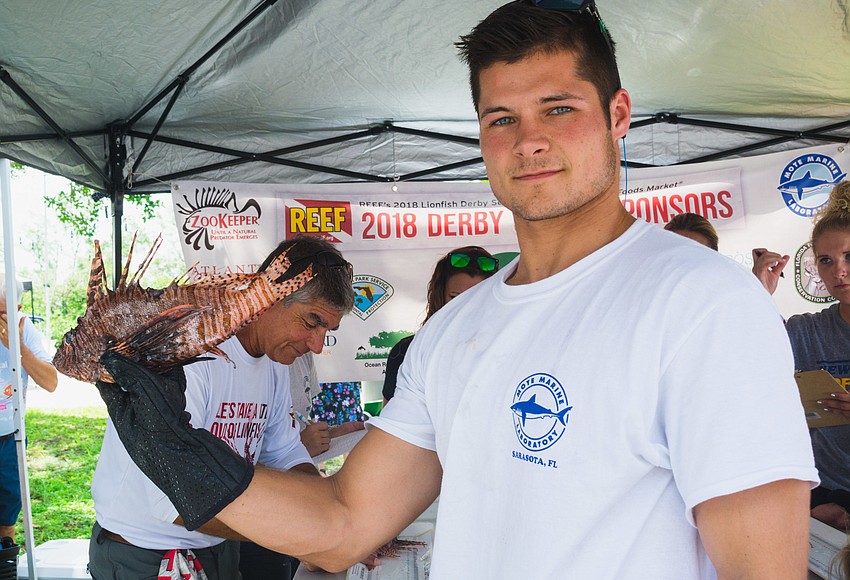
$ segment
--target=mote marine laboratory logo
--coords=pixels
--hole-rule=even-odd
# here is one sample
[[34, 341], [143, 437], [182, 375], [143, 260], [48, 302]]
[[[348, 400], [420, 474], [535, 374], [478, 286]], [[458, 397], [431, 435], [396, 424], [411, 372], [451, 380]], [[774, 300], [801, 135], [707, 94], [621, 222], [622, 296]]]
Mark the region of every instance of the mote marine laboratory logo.
[[369, 275], [354, 275], [352, 285], [355, 293], [354, 308], [353, 313], [362, 320], [366, 320], [370, 316], [392, 297], [394, 290], [392, 286], [384, 280], [375, 276]]
[[331, 243], [341, 243], [352, 239], [352, 230], [351, 207], [350, 202], [341, 202], [322, 200], [288, 200], [285, 208], [286, 230], [287, 240], [299, 235], [308, 235], [320, 237]]
[[827, 155], [817, 154], [807, 154], [798, 157], [790, 162], [782, 171], [778, 188], [781, 193], [783, 200], [791, 211], [798, 215], [805, 217], [810, 217], [827, 202], [831, 189], [843, 179], [847, 174], [841, 170], [837, 162]]
[[185, 216], [182, 227], [185, 243], [197, 251], [203, 243], [206, 250], [214, 249], [214, 241], [237, 239], [256, 239], [262, 209], [256, 199], [250, 198], [240, 207], [236, 193], [226, 188], [204, 187], [195, 189], [194, 196], [191, 200], [187, 194], [183, 195], [183, 203], [175, 203], [178, 213]]
[[516, 388], [510, 409], [513, 414], [514, 430], [521, 445], [530, 451], [542, 451], [554, 445], [564, 434], [569, 418], [569, 413], [573, 407], [569, 405], [565, 390], [561, 383], [551, 375], [543, 373], [536, 373], [522, 380]]
[[836, 301], [829, 293], [817, 270], [816, 258], [812, 250], [812, 244], [809, 242], [799, 248], [795, 255], [794, 264], [795, 286], [797, 291], [801, 297], [811, 302], [819, 304], [824, 304]]

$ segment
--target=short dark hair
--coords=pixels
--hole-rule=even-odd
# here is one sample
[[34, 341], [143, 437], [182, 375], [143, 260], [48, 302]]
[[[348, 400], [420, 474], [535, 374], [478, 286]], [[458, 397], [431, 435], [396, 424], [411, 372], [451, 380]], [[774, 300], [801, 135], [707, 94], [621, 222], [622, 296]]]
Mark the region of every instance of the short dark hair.
[[687, 212], [676, 215], [664, 227], [665, 231], [678, 232], [684, 231], [693, 232], [704, 236], [709, 243], [709, 247], [718, 252], [719, 244], [719, 237], [715, 229], [708, 219], [698, 214]]
[[570, 12], [539, 8], [527, 0], [516, 0], [497, 9], [482, 21], [467, 35], [462, 36], [455, 44], [463, 61], [469, 65], [472, 99], [477, 112], [480, 98], [480, 74], [482, 70], [496, 63], [514, 63], [538, 52], [551, 53], [566, 51], [575, 54], [577, 62], [577, 75], [595, 86], [604, 111], [607, 109], [614, 95], [620, 87], [614, 44], [608, 32], [590, 11]]
[[[482, 256], [494, 258], [487, 250], [478, 246], [466, 246], [452, 250], [445, 255], [436, 263], [434, 271], [428, 285], [426, 321], [435, 313], [446, 304], [445, 293], [448, 280], [453, 276], [460, 273], [465, 273], [474, 277], [488, 278], [497, 272], [498, 266], [493, 270], [486, 272], [482, 271], [477, 265], [476, 258]], [[468, 265], [461, 267], [454, 267], [450, 265], [450, 255], [458, 253], [467, 254], [471, 259]]]
[[[314, 277], [300, 289], [283, 299], [283, 304], [306, 303], [319, 300], [344, 313], [350, 312], [354, 305], [354, 293], [352, 285], [352, 270], [350, 265], [334, 245], [318, 237], [300, 235], [281, 242], [268, 256], [261, 265], [258, 271], [263, 272], [275, 258], [286, 250], [294, 275], [302, 271], [312, 264]], [[328, 258], [337, 264], [328, 267]], [[326, 254], [317, 261], [318, 254]]]

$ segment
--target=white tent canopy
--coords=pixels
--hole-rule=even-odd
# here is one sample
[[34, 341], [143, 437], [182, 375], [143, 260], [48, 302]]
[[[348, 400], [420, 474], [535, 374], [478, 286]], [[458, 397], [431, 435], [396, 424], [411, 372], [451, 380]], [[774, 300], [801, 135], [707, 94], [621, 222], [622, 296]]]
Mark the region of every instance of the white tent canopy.
[[[503, 0], [372, 0], [357, 3], [340, 0], [188, 0], [154, 4], [124, 0], [57, 2], [19, 0], [0, 4], [0, 155], [85, 184], [110, 196], [167, 190], [170, 179], [189, 177], [221, 181], [285, 183], [407, 179], [471, 179], [484, 177], [465, 69], [452, 44]], [[630, 90], [634, 105], [633, 126], [627, 139], [629, 163], [664, 165], [850, 140], [850, 9], [846, 0], [683, 0], [679, 2], [598, 0], [599, 10], [616, 39], [624, 86]], [[750, 132], [717, 123], [758, 128]]]

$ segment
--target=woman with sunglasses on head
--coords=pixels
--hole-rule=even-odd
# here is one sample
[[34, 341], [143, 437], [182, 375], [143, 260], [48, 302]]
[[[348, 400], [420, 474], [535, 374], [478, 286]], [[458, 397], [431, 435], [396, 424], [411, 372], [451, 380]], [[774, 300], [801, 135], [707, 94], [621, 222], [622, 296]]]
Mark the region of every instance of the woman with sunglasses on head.
[[[460, 294], [496, 273], [499, 268], [499, 260], [479, 246], [466, 246], [451, 251], [438, 261], [428, 285], [426, 318], [423, 323], [447, 303]], [[391, 350], [388, 356], [383, 390], [384, 406], [393, 397], [396, 387], [397, 374], [409, 346], [413, 339], [413, 335], [400, 340]]]

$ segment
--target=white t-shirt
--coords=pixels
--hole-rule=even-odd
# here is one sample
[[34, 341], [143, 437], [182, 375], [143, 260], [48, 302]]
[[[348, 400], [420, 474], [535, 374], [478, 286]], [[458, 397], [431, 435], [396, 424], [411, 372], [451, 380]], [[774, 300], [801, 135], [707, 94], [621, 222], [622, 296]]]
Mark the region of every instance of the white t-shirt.
[[371, 424], [412, 444], [436, 451], [444, 469], [431, 580], [459, 578], [527, 578], [537, 580], [572, 578], [677, 580], [716, 578], [693, 524], [692, 508], [707, 499], [786, 478], [817, 481], [804, 415], [793, 378], [793, 362], [788, 340], [775, 306], [754, 276], [726, 258], [691, 241], [638, 220], [624, 235], [562, 272], [533, 284], [512, 287], [503, 282], [515, 269], [511, 266], [447, 304], [418, 332], [402, 366], [395, 398]]
[[[193, 427], [206, 429], [226, 442], [240, 455], [261, 464], [283, 470], [289, 469], [299, 464], [312, 464], [309, 455], [301, 443], [297, 426], [292, 418], [288, 368], [265, 357], [253, 358], [245, 351], [235, 336], [220, 345], [237, 367], [219, 357], [185, 367], [187, 382], [186, 399]], [[92, 491], [98, 523], [104, 528], [120, 535], [134, 545], [148, 549], [201, 548], [219, 544], [224, 539], [197, 532], [191, 532], [173, 523], [178, 514], [172, 503], [133, 463], [120, 441], [110, 419], [107, 425], [100, 457], [93, 479]]]

